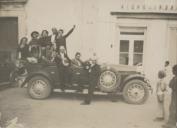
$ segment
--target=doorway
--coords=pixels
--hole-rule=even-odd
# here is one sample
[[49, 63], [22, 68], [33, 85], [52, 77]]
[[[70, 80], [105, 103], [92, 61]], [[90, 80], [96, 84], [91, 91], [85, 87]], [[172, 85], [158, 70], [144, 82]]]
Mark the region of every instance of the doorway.
[[18, 18], [16, 17], [0, 17], [0, 62], [4, 62], [6, 58], [7, 59], [12, 59], [12, 55], [15, 53], [18, 43]]
[[170, 60], [171, 65], [173, 65], [177, 64], [177, 27], [171, 27], [170, 30], [169, 36], [170, 34], [169, 41], [168, 56], [169, 62]]

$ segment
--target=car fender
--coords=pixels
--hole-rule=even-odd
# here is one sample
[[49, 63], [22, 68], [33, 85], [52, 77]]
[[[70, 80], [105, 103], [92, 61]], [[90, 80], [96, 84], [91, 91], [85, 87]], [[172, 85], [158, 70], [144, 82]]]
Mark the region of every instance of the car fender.
[[115, 74], [116, 72], [116, 76], [118, 74], [117, 70], [113, 67], [107, 65], [103, 65], [102, 67], [101, 65], [101, 72], [106, 71], [104, 70], [109, 70], [114, 72]]
[[21, 86], [22, 87], [24, 87], [25, 84], [29, 82], [28, 81], [32, 78], [36, 76], [42, 76], [48, 79], [51, 83], [52, 86], [53, 84], [52, 80], [53, 82], [51, 75], [47, 72], [39, 71], [37, 72], [33, 72], [28, 74]]
[[133, 74], [128, 76], [124, 79], [123, 80], [121, 83], [121, 90], [122, 90], [125, 84], [131, 80], [136, 79], [137, 79], [141, 80], [146, 83], [147, 87], [151, 90], [152, 89], [150, 83], [149, 85], [149, 81], [145, 78], [146, 77], [140, 74]]

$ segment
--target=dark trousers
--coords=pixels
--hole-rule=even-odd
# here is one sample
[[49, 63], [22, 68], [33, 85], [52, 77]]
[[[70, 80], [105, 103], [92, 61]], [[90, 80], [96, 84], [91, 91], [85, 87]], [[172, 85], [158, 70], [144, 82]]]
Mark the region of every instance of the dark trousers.
[[88, 93], [85, 99], [86, 104], [87, 103], [91, 103], [92, 98], [93, 98], [95, 87], [97, 84], [97, 78], [93, 77], [94, 76], [89, 76], [90, 78], [89, 77], [89, 82]]
[[176, 109], [177, 111], [177, 103], [176, 99], [177, 101], [176, 94], [172, 92], [171, 98], [171, 102], [169, 108], [169, 116], [168, 120], [167, 125], [175, 125], [177, 120], [177, 116], [176, 113], [177, 115]]

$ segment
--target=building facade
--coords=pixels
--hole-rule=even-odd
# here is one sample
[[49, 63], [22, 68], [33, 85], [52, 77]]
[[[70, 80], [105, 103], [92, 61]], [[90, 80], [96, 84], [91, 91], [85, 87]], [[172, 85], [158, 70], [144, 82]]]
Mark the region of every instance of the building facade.
[[[13, 43], [17, 44], [17, 43], [22, 36], [26, 36], [30, 37], [30, 33], [34, 30], [41, 32], [43, 29], [47, 29], [51, 33], [51, 27], [63, 28], [66, 33], [73, 25], [76, 25], [76, 29], [67, 40], [67, 45], [70, 57], [74, 57], [75, 52], [80, 51], [83, 55], [83, 59], [90, 58], [91, 54], [96, 53], [101, 63], [109, 63], [135, 66], [140, 63], [143, 65], [143, 69], [148, 78], [152, 81], [156, 80], [158, 70], [162, 69], [166, 60], [170, 61], [172, 66], [177, 63], [177, 0], [135, 0], [133, 1], [127, 0], [58, 0], [6, 0], [0, 0], [0, 28], [5, 20], [5, 23], [12, 22], [17, 25], [15, 28], [11, 27], [15, 32], [13, 33], [18, 33], [14, 39]], [[7, 29], [0, 29], [1, 34]], [[0, 40], [2, 42], [1, 37]]]
[[19, 38], [26, 35], [27, 33], [26, 28], [26, 16], [25, 7], [24, 7], [27, 1], [25, 0], [0, 0], [0, 59], [1, 61], [5, 61], [5, 59], [14, 59]]

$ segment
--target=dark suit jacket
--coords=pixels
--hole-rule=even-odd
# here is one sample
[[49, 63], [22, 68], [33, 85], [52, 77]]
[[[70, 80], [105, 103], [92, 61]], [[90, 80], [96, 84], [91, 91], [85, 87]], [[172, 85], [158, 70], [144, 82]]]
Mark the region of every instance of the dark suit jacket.
[[38, 41], [40, 46], [42, 47], [46, 47], [47, 45], [51, 45], [52, 44], [51, 41], [51, 37], [49, 36], [45, 37], [38, 38], [40, 39]]
[[56, 35], [56, 43], [57, 49], [58, 51], [60, 46], [64, 46], [67, 52], [66, 42], [66, 38], [73, 32], [74, 28], [72, 28], [67, 34], [58, 38], [57, 37]]
[[89, 73], [89, 82], [91, 86], [96, 86], [98, 81], [98, 79], [100, 75], [101, 70], [99, 65], [97, 64], [94, 65], [94, 66], [90, 68], [91, 70]]

